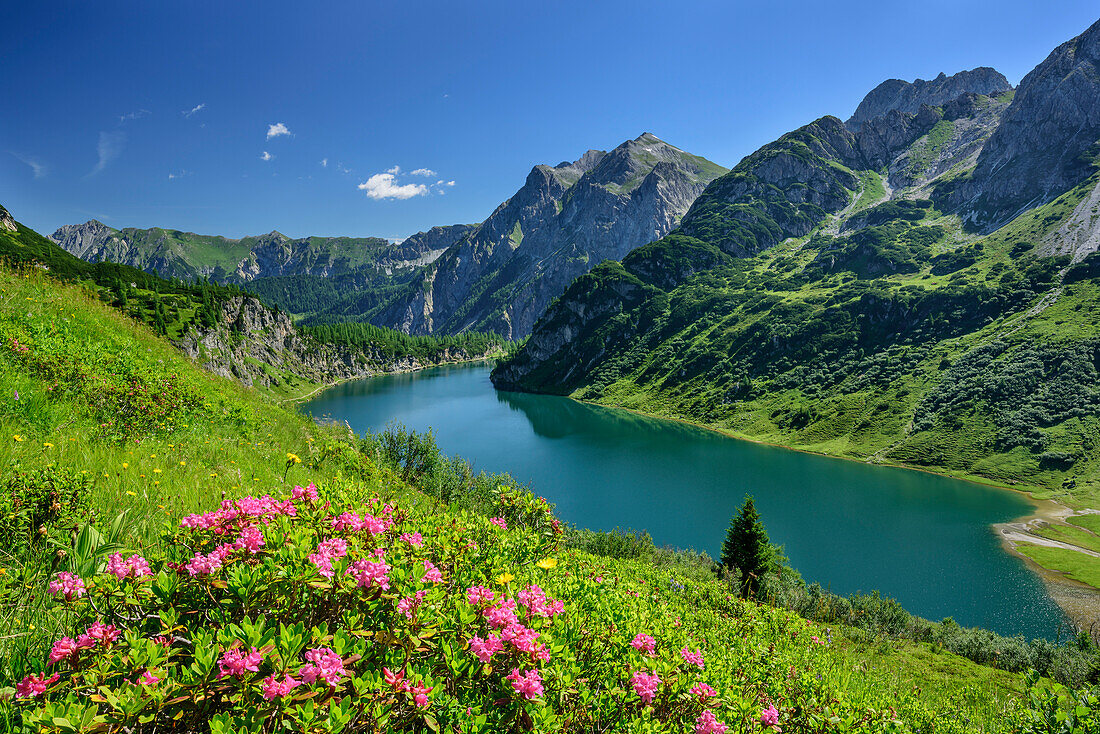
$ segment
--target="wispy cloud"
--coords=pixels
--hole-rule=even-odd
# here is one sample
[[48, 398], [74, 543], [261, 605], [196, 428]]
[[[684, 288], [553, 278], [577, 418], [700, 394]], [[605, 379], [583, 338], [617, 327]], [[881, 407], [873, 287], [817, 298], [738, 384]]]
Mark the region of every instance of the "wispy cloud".
[[206, 107], [206, 103], [200, 103], [191, 109], [183, 112], [182, 113], [185, 117], [189, 118], [201, 111]]
[[438, 174], [436, 172], [430, 169], [426, 168], [419, 168], [411, 171], [411, 175], [417, 176], [432, 177], [436, 176]]
[[48, 170], [46, 166], [37, 159], [27, 156], [22, 155], [13, 151], [8, 152], [14, 157], [32, 169], [34, 178], [39, 179], [44, 178]]
[[115, 159], [120, 155], [125, 145], [127, 138], [126, 134], [121, 131], [108, 132], [100, 131], [97, 148], [98, 162], [87, 176], [94, 176], [102, 171]]
[[145, 117], [151, 115], [151, 111], [144, 109], [139, 109], [139, 110], [129, 113], [120, 116], [119, 121], [121, 123]]
[[275, 124], [270, 124], [266, 135], [267, 139], [272, 139], [272, 138], [284, 135], [291, 135], [291, 133], [285, 124], [280, 122]]
[[320, 161], [320, 165], [327, 168], [328, 164], [328, 158], [324, 158]]
[[386, 173], [393, 175], [397, 175], [401, 173], [401, 169], [399, 165], [394, 165], [391, 169], [387, 169]]
[[272, 160], [274, 156], [273, 156], [267, 151], [263, 151], [262, 156], [261, 154], [260, 159], [264, 161], [268, 161]]
[[191, 172], [187, 170], [182, 170], [178, 172], [170, 172], [167, 179], [172, 180], [184, 177], [185, 176], [190, 175]]
[[358, 189], [365, 191], [368, 197], [377, 200], [393, 199], [404, 200], [419, 196], [426, 196], [429, 192], [428, 187], [422, 184], [397, 184], [394, 173], [388, 172], [373, 175], [366, 182], [358, 184]]

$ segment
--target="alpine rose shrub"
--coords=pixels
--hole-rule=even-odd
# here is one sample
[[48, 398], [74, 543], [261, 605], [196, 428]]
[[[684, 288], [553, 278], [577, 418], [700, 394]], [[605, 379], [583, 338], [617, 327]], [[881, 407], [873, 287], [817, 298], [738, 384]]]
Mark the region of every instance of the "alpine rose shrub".
[[[50, 596], [68, 622], [46, 646], [40, 664], [14, 685], [14, 731], [22, 733], [87, 731], [251, 733], [593, 731], [726, 732], [729, 721], [766, 727], [779, 710], [765, 707], [797, 695], [787, 710], [852, 713], [863, 731], [888, 732], [894, 712], [869, 710], [863, 700], [848, 709], [815, 671], [769, 662], [778, 656], [810, 662], [831, 652], [809, 642], [805, 621], [725, 595], [649, 580], [640, 564], [630, 580], [585, 554], [558, 556], [561, 531], [544, 502], [508, 494], [505, 524], [465, 513], [416, 516], [378, 499], [353, 507], [332, 507], [312, 485], [281, 499], [267, 495], [226, 501], [210, 512], [188, 516], [167, 532], [158, 554], [110, 556], [103, 572], [90, 579], [63, 572], [50, 581]], [[676, 616], [652, 601], [657, 595], [706, 617]]]

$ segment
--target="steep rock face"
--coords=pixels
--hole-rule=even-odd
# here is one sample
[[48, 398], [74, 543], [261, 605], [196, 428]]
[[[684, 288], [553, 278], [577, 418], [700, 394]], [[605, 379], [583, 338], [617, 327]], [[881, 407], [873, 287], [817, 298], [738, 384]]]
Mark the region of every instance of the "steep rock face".
[[960, 212], [981, 231], [991, 231], [1025, 209], [1049, 201], [1089, 176], [1094, 169], [1100, 138], [1100, 24], [1099, 20], [1082, 34], [1058, 47], [1022, 80], [999, 126], [985, 145], [970, 176], [944, 192], [944, 203]]
[[858, 130], [862, 123], [884, 115], [892, 110], [914, 114], [918, 112], [922, 105], [940, 106], [966, 93], [994, 96], [1010, 90], [1011, 86], [1003, 75], [990, 67], [980, 67], [972, 70], [959, 72], [949, 77], [943, 73], [929, 81], [918, 79], [913, 82], [896, 79], [890, 79], [880, 84], [863, 99], [852, 116], [845, 124], [853, 131]]
[[[356, 350], [333, 344], [322, 343], [300, 333], [286, 314], [269, 309], [254, 297], [235, 297], [222, 302], [219, 320], [214, 327], [191, 331], [174, 344], [210, 372], [238, 380], [247, 385], [278, 386], [281, 373], [323, 384], [386, 373], [411, 371], [436, 364], [423, 362], [411, 357], [392, 359], [378, 351]], [[461, 349], [444, 349], [438, 363], [463, 361], [484, 356], [468, 353]]]
[[14, 219], [4, 207], [0, 206], [0, 228], [12, 232], [18, 232], [18, 226]]
[[427, 268], [423, 276], [372, 321], [410, 333], [457, 332], [472, 328], [492, 330], [514, 339], [526, 336], [546, 307], [571, 281], [605, 259], [618, 260], [637, 247], [671, 231], [707, 183], [727, 170], [668, 144], [648, 133], [607, 152], [590, 150], [577, 161], [533, 168], [522, 188], [487, 219]]

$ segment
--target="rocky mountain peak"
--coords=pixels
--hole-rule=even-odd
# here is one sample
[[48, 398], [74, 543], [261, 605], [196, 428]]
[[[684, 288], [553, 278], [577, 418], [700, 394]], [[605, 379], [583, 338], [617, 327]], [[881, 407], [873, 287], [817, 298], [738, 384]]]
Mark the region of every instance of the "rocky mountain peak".
[[984, 146], [972, 175], [955, 188], [941, 194], [946, 203], [964, 214], [969, 222], [985, 232], [995, 228], [1026, 208], [1046, 202], [1085, 179], [1095, 169], [1096, 147], [1100, 137], [1100, 20], [1081, 34], [1060, 46], [1023, 78], [1000, 124]]
[[14, 218], [10, 214], [3, 206], [0, 206], [0, 229], [4, 229], [13, 232], [18, 231], [18, 227], [15, 222]]
[[922, 105], [939, 106], [951, 101], [968, 92], [985, 95], [996, 95], [1011, 90], [1012, 86], [1004, 76], [991, 67], [979, 67], [948, 76], [942, 72], [932, 80], [917, 79], [912, 82], [896, 79], [886, 80], [873, 89], [860, 103], [852, 116], [844, 123], [852, 131], [858, 130], [863, 123], [895, 110], [904, 113], [917, 113]]

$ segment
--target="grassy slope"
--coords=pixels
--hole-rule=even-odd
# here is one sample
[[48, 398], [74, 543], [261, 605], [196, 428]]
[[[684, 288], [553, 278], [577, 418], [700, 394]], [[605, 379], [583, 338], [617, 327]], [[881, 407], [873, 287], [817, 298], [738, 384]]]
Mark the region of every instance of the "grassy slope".
[[[0, 465], [34, 468], [49, 467], [92, 477], [91, 510], [99, 524], [128, 508], [134, 521], [127, 544], [136, 549], [155, 547], [159, 523], [251, 491], [281, 494], [289, 484], [314, 481], [352, 496], [399, 496], [415, 512], [432, 512], [434, 504], [356, 451], [348, 437], [276, 406], [263, 395], [198, 370], [150, 331], [107, 307], [77, 286], [60, 286], [37, 270], [16, 273], [0, 268], [0, 330], [5, 348], [0, 354], [0, 383], [13, 390], [0, 398]], [[750, 607], [731, 617], [721, 588], [710, 578], [680, 578], [693, 592], [687, 595], [672, 592], [666, 573], [632, 563], [576, 554], [568, 555], [546, 586], [561, 593], [600, 573], [617, 579], [599, 590], [598, 600], [585, 612], [595, 629], [613, 623], [639, 627], [643, 622], [659, 634], [694, 634], [716, 653], [711, 668], [715, 674], [772, 650], [773, 667], [758, 676], [766, 687], [780, 690], [786, 665], [812, 666], [824, 676], [824, 685], [849, 708], [895, 706], [912, 727], [933, 717], [941, 721], [936, 731], [999, 731], [1007, 725], [1005, 712], [1014, 710], [1020, 677], [973, 665], [960, 658], [901, 643], [884, 646], [838, 629], [836, 645], [816, 650], [793, 644], [788, 631], [805, 624], [780, 612]], [[200, 394], [202, 402], [142, 434], [123, 440], [102, 429], [103, 417], [77, 382], [48, 380], [27, 373], [25, 358], [50, 363], [80, 363], [86, 376], [99, 377], [106, 386], [122, 365], [149, 379], [176, 374], [182, 389]], [[30, 585], [30, 593], [6, 598], [0, 618], [0, 687], [11, 682], [43, 656], [47, 641], [67, 631], [64, 619], [42, 608], [43, 557], [21, 568], [21, 558], [7, 558], [3, 563], [6, 580]], [[283, 481], [288, 451], [303, 457]], [[10, 348], [13, 337], [31, 350], [23, 355]], [[811, 625], [809, 632], [823, 636], [827, 631]], [[687, 625], [683, 633], [676, 631], [680, 619]]]

